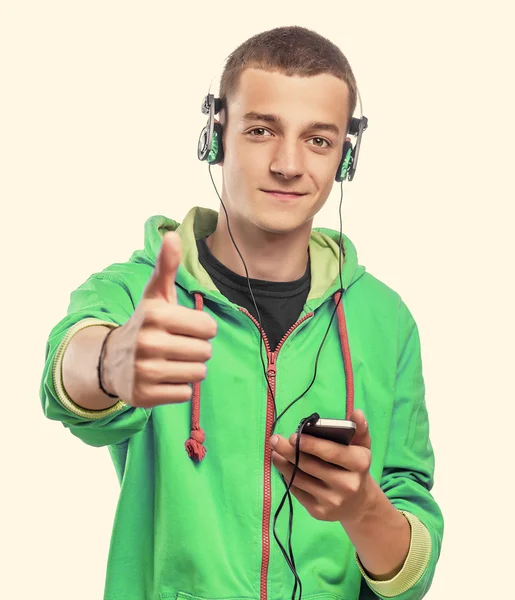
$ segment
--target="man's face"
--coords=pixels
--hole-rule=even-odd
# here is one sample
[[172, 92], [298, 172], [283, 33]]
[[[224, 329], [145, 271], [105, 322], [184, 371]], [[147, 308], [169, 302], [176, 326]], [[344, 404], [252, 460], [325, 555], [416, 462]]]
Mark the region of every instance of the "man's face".
[[[265, 231], [279, 233], [292, 232], [313, 219], [314, 215], [322, 208], [331, 190], [341, 157], [349, 106], [348, 89], [345, 82], [329, 74], [306, 77], [290, 77], [280, 73], [248, 68], [241, 75], [237, 91], [228, 104], [228, 119], [222, 113], [221, 120], [224, 127], [223, 199], [230, 215], [240, 221], [246, 221]], [[301, 194], [294, 196], [273, 195], [270, 190]]]

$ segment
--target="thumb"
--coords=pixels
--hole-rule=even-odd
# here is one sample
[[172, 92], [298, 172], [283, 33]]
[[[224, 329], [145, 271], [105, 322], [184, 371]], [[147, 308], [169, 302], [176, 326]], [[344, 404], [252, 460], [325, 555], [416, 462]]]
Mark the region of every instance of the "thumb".
[[371, 450], [371, 438], [369, 428], [364, 414], [362, 410], [356, 408], [353, 412], [350, 418], [356, 425], [356, 431], [350, 445], [357, 445], [365, 447]]
[[163, 237], [162, 245], [157, 257], [154, 270], [147, 284], [143, 297], [147, 299], [153, 299], [160, 298], [170, 303], [177, 304], [177, 295], [175, 287], [175, 282], [177, 271], [181, 261], [181, 243], [179, 235], [175, 232], [167, 232]]

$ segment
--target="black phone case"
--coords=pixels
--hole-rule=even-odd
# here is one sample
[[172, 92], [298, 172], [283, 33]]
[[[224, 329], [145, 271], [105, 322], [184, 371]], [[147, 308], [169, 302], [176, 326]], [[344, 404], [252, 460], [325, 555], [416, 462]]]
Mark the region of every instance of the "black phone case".
[[324, 427], [312, 425], [306, 425], [304, 428], [303, 433], [322, 439], [333, 441], [345, 445], [349, 445], [355, 433], [355, 429], [339, 427], [336, 428], [332, 427]]

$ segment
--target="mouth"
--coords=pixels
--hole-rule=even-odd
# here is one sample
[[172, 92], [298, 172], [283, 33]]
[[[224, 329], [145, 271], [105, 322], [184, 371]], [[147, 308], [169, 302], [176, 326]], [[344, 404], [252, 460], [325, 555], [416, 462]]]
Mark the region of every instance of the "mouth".
[[304, 193], [293, 192], [289, 191], [277, 190], [267, 190], [263, 189], [259, 190], [266, 193], [271, 196], [281, 199], [287, 200], [291, 200], [299, 198], [305, 195]]

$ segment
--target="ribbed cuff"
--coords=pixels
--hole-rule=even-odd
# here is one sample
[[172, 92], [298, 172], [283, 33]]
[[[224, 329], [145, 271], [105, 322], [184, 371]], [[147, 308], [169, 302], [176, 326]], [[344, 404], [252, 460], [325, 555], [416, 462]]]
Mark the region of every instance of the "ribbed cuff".
[[401, 570], [396, 576], [389, 580], [383, 581], [376, 581], [370, 578], [365, 571], [357, 554], [356, 559], [359, 568], [364, 578], [371, 589], [375, 592], [385, 597], [394, 597], [407, 591], [417, 583], [424, 572], [429, 562], [432, 548], [431, 540], [429, 532], [419, 519], [410, 513], [403, 511], [398, 511], [403, 514], [410, 524], [411, 531], [410, 548], [404, 564]]
[[117, 412], [127, 407], [126, 403], [119, 399], [117, 403], [107, 409], [97, 410], [90, 410], [76, 404], [68, 395], [64, 387], [62, 373], [62, 364], [64, 354], [73, 336], [81, 330], [91, 326], [106, 326], [112, 328], [119, 327], [114, 323], [93, 318], [87, 318], [78, 322], [69, 329], [60, 344], [55, 354], [52, 371], [53, 383], [57, 398], [64, 408], [76, 415], [82, 418], [90, 420], [95, 420], [103, 418]]

